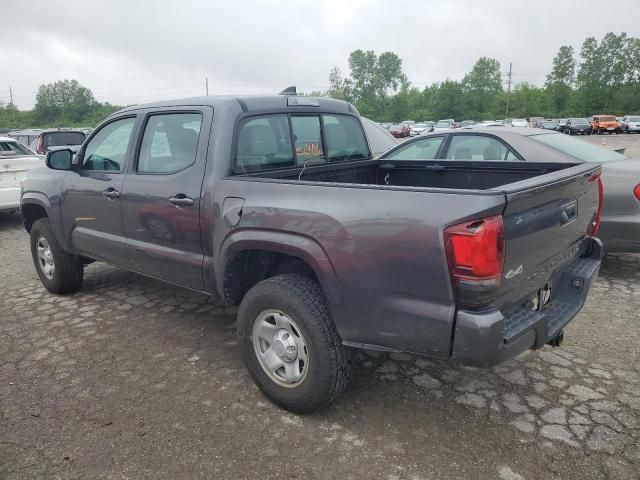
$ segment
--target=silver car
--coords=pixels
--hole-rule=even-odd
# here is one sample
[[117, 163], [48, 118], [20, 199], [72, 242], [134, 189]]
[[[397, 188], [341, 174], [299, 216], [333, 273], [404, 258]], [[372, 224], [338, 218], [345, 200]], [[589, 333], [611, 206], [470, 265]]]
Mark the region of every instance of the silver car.
[[415, 160], [442, 160], [443, 166], [448, 161], [494, 161], [537, 162], [532, 168], [544, 168], [545, 163], [556, 162], [581, 163], [585, 161], [602, 164], [603, 208], [598, 237], [603, 241], [607, 252], [640, 252], [640, 160], [631, 160], [621, 154], [578, 138], [553, 131], [536, 128], [484, 128], [480, 126], [474, 129], [443, 130], [421, 135], [404, 143], [408, 149], [416, 142], [425, 142], [424, 145], [415, 145], [420, 152], [427, 152], [428, 158], [419, 157]]

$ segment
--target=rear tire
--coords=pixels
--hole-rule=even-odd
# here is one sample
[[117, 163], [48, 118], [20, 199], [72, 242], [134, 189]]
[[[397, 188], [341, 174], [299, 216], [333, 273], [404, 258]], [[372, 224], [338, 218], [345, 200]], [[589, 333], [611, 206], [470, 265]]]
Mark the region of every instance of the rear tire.
[[31, 230], [31, 250], [33, 262], [39, 277], [46, 289], [53, 293], [60, 294], [74, 292], [82, 286], [84, 268], [81, 257], [70, 254], [62, 249], [55, 236], [48, 218], [40, 218], [33, 223]]
[[346, 387], [350, 378], [351, 368], [348, 349], [343, 346], [331, 318], [322, 292], [318, 284], [310, 278], [296, 274], [287, 274], [269, 278], [252, 287], [242, 300], [238, 315], [238, 333], [243, 359], [252, 378], [263, 394], [278, 406], [295, 413], [309, 413], [329, 406]]

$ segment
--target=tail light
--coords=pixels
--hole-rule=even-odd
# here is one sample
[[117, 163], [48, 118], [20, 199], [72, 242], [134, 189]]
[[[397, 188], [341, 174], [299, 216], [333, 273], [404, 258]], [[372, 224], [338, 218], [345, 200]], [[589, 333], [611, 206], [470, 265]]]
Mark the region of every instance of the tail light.
[[[603, 197], [603, 186], [601, 178], [601, 173], [591, 175], [587, 181], [592, 182], [597, 181], [598, 189], [598, 205], [588, 232], [589, 236], [596, 236], [599, 230], [603, 207], [604, 198]], [[640, 185], [636, 187], [636, 191], [637, 190]], [[635, 196], [638, 196], [637, 192]]]
[[36, 145], [36, 152], [41, 155], [47, 154], [44, 148], [44, 144], [43, 137], [41, 136], [39, 136]]
[[634, 190], [634, 194], [637, 200], [638, 199], [640, 202], [640, 184], [639, 184], [635, 186]]
[[505, 252], [505, 237], [503, 220], [501, 216], [493, 216], [448, 227], [444, 232], [444, 237], [449, 269], [457, 299], [463, 305], [477, 306], [486, 304], [492, 297], [500, 283], [503, 268]]

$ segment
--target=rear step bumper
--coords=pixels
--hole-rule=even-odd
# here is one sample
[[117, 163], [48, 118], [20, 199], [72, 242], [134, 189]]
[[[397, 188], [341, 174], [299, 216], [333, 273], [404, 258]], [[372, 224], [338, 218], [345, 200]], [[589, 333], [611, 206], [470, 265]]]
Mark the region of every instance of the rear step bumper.
[[461, 363], [485, 367], [496, 365], [516, 356], [526, 350], [540, 348], [556, 337], [562, 330], [577, 314], [584, 304], [592, 283], [597, 277], [603, 252], [602, 243], [597, 239], [593, 238], [587, 250], [588, 256], [579, 257], [560, 267], [553, 275], [552, 282], [554, 292], [551, 301], [540, 310], [533, 311], [530, 305], [519, 304], [504, 311], [493, 309], [479, 312], [463, 310], [457, 312], [452, 356]]

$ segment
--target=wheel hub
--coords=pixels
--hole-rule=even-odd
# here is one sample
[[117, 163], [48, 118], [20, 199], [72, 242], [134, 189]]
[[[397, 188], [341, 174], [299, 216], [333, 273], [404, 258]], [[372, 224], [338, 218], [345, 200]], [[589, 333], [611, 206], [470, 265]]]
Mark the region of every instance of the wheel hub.
[[297, 348], [293, 336], [285, 329], [279, 329], [273, 337], [273, 347], [275, 352], [280, 358], [286, 362], [293, 362], [297, 357]]

